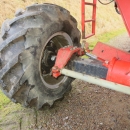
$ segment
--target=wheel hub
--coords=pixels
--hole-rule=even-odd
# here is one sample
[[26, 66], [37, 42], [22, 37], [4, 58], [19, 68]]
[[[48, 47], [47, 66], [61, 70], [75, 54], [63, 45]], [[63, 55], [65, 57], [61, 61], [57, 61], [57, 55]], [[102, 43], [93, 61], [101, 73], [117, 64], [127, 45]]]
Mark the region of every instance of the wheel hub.
[[55, 60], [52, 59], [53, 56], [56, 56], [55, 49], [57, 48], [53, 45], [54, 46], [50, 46], [50, 44], [46, 46], [44, 53], [42, 62], [45, 66], [50, 67], [48, 66], [52, 67], [54, 64]]
[[59, 84], [65, 80], [66, 78], [65, 76], [61, 76], [57, 78], [57, 79], [52, 76], [51, 73], [52, 67], [54, 66], [56, 57], [57, 55], [58, 50], [62, 47], [69, 45], [72, 45], [72, 43], [71, 39], [68, 34], [61, 32], [55, 34], [47, 41], [49, 42], [47, 42], [42, 54], [41, 61], [41, 74], [42, 80], [46, 86], [48, 86], [50, 88], [56, 88], [58, 85]]

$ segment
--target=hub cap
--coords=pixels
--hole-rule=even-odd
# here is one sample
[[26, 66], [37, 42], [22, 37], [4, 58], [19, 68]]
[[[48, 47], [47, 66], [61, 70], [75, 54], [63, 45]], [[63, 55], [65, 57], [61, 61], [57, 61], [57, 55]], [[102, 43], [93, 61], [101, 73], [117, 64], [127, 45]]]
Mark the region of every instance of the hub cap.
[[46, 44], [45, 48], [43, 50], [41, 60], [40, 66], [41, 76], [43, 82], [47, 87], [52, 89], [57, 88], [60, 83], [64, 82], [67, 78], [66, 76], [61, 76], [56, 79], [57, 78], [52, 77], [51, 72], [51, 68], [54, 66], [56, 57], [57, 55], [58, 50], [62, 47], [69, 45], [72, 45], [72, 41], [68, 34], [61, 32], [57, 32], [59, 33], [56, 33], [50, 37]]

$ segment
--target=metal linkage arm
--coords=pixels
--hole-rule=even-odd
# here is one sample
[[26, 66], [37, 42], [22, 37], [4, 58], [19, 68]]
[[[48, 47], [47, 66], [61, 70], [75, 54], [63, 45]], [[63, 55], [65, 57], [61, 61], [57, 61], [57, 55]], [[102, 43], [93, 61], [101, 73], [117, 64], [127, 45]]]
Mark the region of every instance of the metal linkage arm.
[[52, 67], [52, 73], [53, 77], [57, 78], [57, 77], [61, 75], [60, 70], [65, 67], [65, 66], [71, 58], [73, 54], [77, 54], [79, 56], [84, 55], [84, 53], [85, 53], [83, 49], [81, 48], [71, 46], [67, 46], [65, 47], [64, 47], [58, 50], [58, 52], [56, 60], [54, 67]]

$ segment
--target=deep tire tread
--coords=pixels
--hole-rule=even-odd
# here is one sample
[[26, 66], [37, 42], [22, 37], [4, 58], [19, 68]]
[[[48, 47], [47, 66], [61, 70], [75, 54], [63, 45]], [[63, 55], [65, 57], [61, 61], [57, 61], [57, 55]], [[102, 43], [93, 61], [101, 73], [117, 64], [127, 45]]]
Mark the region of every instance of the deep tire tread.
[[0, 79], [2, 79], [5, 75], [12, 67], [18, 63], [18, 57], [16, 57], [14, 58], [7, 63], [0, 71]]
[[5, 50], [5, 46], [6, 48], [10, 43], [11, 45], [12, 41], [16, 40], [18, 38], [23, 36], [27, 33], [27, 29], [25, 29], [21, 31], [14, 34], [8, 38], [4, 41], [2, 42], [4, 43], [0, 44], [0, 50], [1, 52], [4, 48]]
[[[14, 102], [18, 102], [27, 107], [34, 107], [38, 109], [42, 108], [42, 106], [48, 104], [52, 106], [55, 101], [63, 97], [63, 96], [66, 91], [71, 89], [71, 85], [72, 79], [70, 78], [64, 83], [62, 84], [64, 89], [60, 92], [57, 90], [53, 91], [46, 88], [46, 90], [41, 93], [41, 91], [38, 86], [39, 80], [39, 78], [37, 82], [33, 79], [36, 77], [29, 72], [32, 72], [36, 68], [35, 64], [33, 62], [35, 59], [35, 62], [40, 62], [36, 59], [35, 58], [35, 54], [40, 53], [41, 52], [37, 51], [42, 45], [41, 41], [43, 38], [42, 34], [46, 32], [46, 29], [44, 31], [44, 28], [53, 28], [55, 26], [59, 28], [59, 30], [61, 30], [67, 33], [72, 36], [72, 40], [74, 43], [74, 45], [79, 46], [80, 34], [77, 28], [77, 23], [75, 19], [70, 15], [69, 11], [59, 6], [51, 4], [44, 4], [42, 5], [36, 4], [33, 5], [28, 7], [27, 6], [26, 10], [12, 20], [8, 21], [8, 23], [10, 28], [6, 30], [6, 27], [3, 23], [3, 36], [4, 42], [0, 45], [0, 49], [1, 53], [5, 51], [7, 47], [17, 44], [17, 39], [21, 38], [19, 37], [24, 37], [24, 50], [21, 49], [20, 53], [15, 53], [14, 51], [14, 56], [15, 58], [8, 61], [5, 64], [0, 71], [0, 83], [1, 83], [3, 87], [2, 91]], [[12, 69], [14, 65], [15, 66], [17, 64], [23, 68], [18, 70], [21, 75], [17, 80], [15, 84], [14, 83], [8, 91], [6, 90], [6, 86], [8, 86], [7, 78], [4, 78], [4, 76], [9, 76], [8, 72], [13, 70]], [[18, 75], [16, 71], [14, 69], [14, 76]], [[56, 30], [50, 30], [52, 34], [57, 32], [54, 31]], [[23, 20], [27, 21], [23, 25]], [[35, 22], [32, 20], [40, 22], [39, 23]], [[32, 25], [30, 25], [30, 22], [32, 22]], [[59, 26], [61, 22], [62, 26]], [[75, 40], [77, 37], [77, 41]], [[16, 42], [12, 42], [16, 40]], [[49, 96], [47, 95], [50, 94]]]

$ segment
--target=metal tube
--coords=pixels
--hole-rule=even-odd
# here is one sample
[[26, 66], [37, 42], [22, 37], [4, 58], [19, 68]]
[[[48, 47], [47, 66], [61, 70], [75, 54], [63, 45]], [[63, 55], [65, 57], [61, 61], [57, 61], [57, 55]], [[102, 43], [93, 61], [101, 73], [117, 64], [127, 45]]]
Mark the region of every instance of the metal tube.
[[89, 53], [86, 53], [86, 55], [94, 59], [97, 59], [97, 56]]
[[130, 87], [123, 85], [112, 82], [98, 78], [87, 75], [84, 75], [84, 74], [69, 70], [65, 69], [61, 69], [61, 74], [74, 78], [82, 80], [87, 82], [101, 86], [107, 88], [120, 92], [127, 94], [129, 94], [130, 96]]

